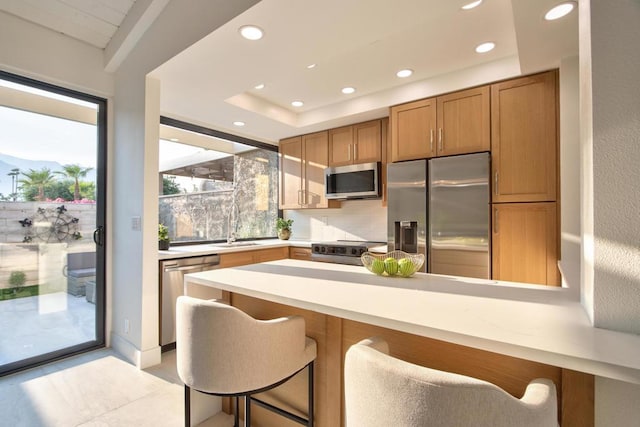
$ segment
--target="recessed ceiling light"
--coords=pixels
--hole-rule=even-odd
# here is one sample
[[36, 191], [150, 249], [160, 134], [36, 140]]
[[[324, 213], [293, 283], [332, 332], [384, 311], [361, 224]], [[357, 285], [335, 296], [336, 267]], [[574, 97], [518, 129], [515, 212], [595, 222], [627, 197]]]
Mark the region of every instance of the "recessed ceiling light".
[[495, 47], [495, 43], [493, 42], [486, 42], [479, 45], [474, 50], [478, 53], [486, 53], [494, 49]]
[[311, 64], [307, 65], [308, 70], [309, 69], [312, 69], [316, 67], [318, 65], [314, 63]]
[[401, 78], [405, 78], [410, 76], [413, 74], [413, 70], [409, 69], [405, 69], [401, 70], [396, 73], [397, 77]]
[[474, 8], [478, 6], [482, 3], [483, 0], [477, 0], [460, 7], [464, 10], [469, 10]]
[[239, 28], [240, 34], [245, 38], [249, 40], [258, 40], [262, 38], [264, 34], [263, 30], [255, 25], [246, 25]]
[[266, 86], [263, 84], [259, 84], [253, 87], [256, 88], [254, 89], [260, 90], [264, 88]]
[[170, 141], [174, 142], [178, 142], [181, 141], [177, 138], [170, 138]]
[[341, 90], [343, 94], [351, 94], [355, 92], [355, 88], [351, 87], [345, 87]]
[[545, 15], [545, 20], [549, 21], [558, 19], [563, 17], [570, 13], [576, 6], [576, 2], [573, 1], [564, 2], [559, 4], [548, 11]]
[[291, 104], [292, 106], [297, 107], [301, 107], [305, 104], [301, 101], [292, 101]]
[[239, 121], [235, 121], [232, 123], [236, 126], [240, 127], [245, 126], [245, 122]]

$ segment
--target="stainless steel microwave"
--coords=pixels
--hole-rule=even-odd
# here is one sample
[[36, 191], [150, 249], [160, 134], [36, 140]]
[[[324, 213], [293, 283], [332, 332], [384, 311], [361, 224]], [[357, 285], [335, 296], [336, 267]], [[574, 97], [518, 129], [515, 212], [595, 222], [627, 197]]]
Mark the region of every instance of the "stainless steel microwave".
[[381, 167], [380, 162], [374, 162], [372, 163], [365, 163], [343, 166], [331, 167], [325, 168], [325, 197], [328, 199], [350, 199], [373, 198], [380, 197], [380, 171]]

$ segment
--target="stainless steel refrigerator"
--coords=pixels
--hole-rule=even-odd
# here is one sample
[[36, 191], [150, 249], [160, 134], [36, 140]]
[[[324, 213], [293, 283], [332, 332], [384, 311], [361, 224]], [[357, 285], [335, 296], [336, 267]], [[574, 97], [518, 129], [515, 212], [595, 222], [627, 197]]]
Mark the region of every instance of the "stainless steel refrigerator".
[[388, 240], [389, 250], [400, 249], [407, 252], [426, 254], [426, 271], [431, 273], [483, 278], [490, 278], [490, 190], [489, 186], [490, 166], [489, 153], [472, 154], [388, 164]]
[[[388, 250], [402, 250], [409, 253], [423, 253], [426, 257], [427, 239], [427, 160], [417, 160], [398, 163], [390, 163], [387, 167]], [[427, 262], [425, 262], [420, 271], [426, 272]]]
[[428, 163], [429, 176], [428, 193], [429, 228], [428, 271], [432, 273], [481, 278], [490, 278], [490, 162], [489, 153], [474, 154], [430, 159]]

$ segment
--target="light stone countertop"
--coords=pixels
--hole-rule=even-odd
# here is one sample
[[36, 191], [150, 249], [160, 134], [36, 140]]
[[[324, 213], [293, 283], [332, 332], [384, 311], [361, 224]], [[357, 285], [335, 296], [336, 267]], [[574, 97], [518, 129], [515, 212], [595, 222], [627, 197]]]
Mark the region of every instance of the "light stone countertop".
[[311, 241], [303, 240], [292, 240], [266, 239], [264, 240], [254, 240], [250, 242], [255, 244], [247, 245], [242, 245], [247, 242], [236, 242], [236, 246], [229, 247], [222, 243], [200, 244], [176, 246], [172, 246], [166, 251], [162, 250], [158, 251], [158, 259], [161, 260], [198, 256], [239, 252], [254, 250], [282, 247], [311, 247]]
[[487, 280], [419, 273], [410, 278], [394, 278], [375, 276], [362, 267], [286, 259], [277, 261], [189, 274], [185, 276], [185, 289], [188, 295], [188, 283], [192, 282], [262, 299], [405, 332], [614, 379], [640, 384], [640, 336], [592, 327], [580, 303], [565, 289]]

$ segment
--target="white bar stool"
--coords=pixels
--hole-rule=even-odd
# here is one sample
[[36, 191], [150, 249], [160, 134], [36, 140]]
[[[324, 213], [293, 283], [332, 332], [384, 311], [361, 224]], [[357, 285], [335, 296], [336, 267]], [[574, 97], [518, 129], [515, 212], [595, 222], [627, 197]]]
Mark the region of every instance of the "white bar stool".
[[537, 379], [530, 382], [522, 399], [517, 399], [495, 385], [478, 379], [423, 367], [389, 356], [388, 344], [380, 338], [371, 338], [352, 345], [346, 354], [344, 371], [346, 416], [346, 427], [419, 427], [432, 426], [481, 427], [535, 427], [558, 426], [556, 389], [554, 383], [547, 379]]
[[[239, 427], [239, 397], [245, 397], [244, 426], [250, 427], [251, 402], [308, 427], [313, 427], [314, 397], [313, 366], [317, 351], [316, 341], [305, 336], [305, 320], [299, 316], [291, 316], [265, 321], [257, 320], [236, 308], [214, 300], [204, 300], [181, 295], [177, 300], [176, 323], [176, 340], [177, 368], [179, 376], [185, 385], [185, 427], [190, 427], [190, 389], [217, 396], [235, 397], [236, 405], [234, 427]], [[309, 375], [308, 418], [304, 418], [251, 396], [274, 388], [284, 383], [307, 366]]]

